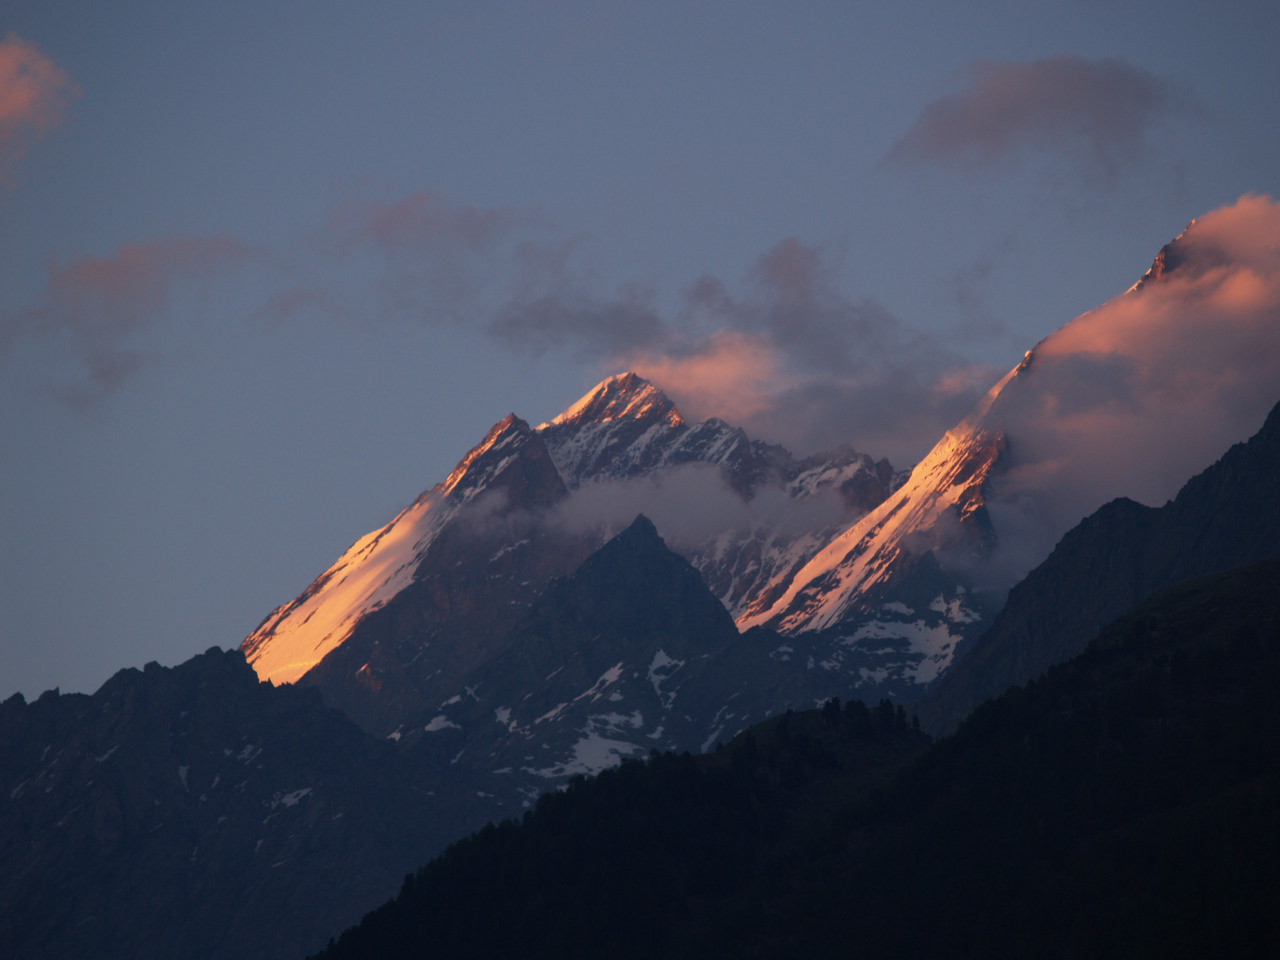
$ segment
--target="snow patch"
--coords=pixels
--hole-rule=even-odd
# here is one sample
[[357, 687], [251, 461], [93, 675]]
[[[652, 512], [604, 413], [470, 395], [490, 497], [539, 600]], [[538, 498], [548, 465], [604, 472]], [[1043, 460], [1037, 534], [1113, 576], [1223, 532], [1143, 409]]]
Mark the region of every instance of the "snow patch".
[[491, 557], [489, 562], [494, 562], [509, 553], [532, 542], [526, 538], [502, 547]]
[[981, 619], [979, 614], [963, 606], [963, 602], [959, 597], [948, 601], [940, 594], [930, 603], [930, 609], [941, 614], [952, 623], [964, 624], [976, 622]]
[[446, 497], [439, 487], [420, 497], [385, 526], [358, 540], [298, 598], [274, 611], [242, 645], [246, 658], [260, 678], [276, 683], [295, 682], [349, 636], [363, 616], [380, 608], [412, 582], [419, 558], [460, 506]]
[[276, 794], [272, 803], [272, 810], [279, 806], [292, 807], [296, 805], [305, 797], [312, 793], [313, 787], [307, 787], [285, 794]]
[[661, 686], [678, 670], [684, 665], [686, 661], [674, 659], [667, 654], [660, 648], [655, 654], [647, 670], [648, 679], [653, 687], [655, 693], [666, 709], [670, 709], [676, 695], [675, 691], [664, 693]]
[[[870, 639], [895, 639], [907, 641], [911, 653], [919, 658], [916, 663], [907, 666], [905, 673], [915, 684], [925, 684], [936, 678], [949, 664], [960, 636], [951, 633], [949, 626], [946, 622], [931, 624], [923, 619], [911, 621], [873, 621], [862, 626], [850, 637], [841, 641], [842, 645], [851, 647]], [[878, 652], [892, 653], [891, 648]]]
[[633, 743], [609, 738], [599, 733], [591, 732], [574, 744], [570, 758], [561, 763], [543, 769], [523, 768], [525, 772], [547, 779], [557, 779], [581, 774], [590, 775], [615, 766], [627, 757], [642, 751], [640, 747]]

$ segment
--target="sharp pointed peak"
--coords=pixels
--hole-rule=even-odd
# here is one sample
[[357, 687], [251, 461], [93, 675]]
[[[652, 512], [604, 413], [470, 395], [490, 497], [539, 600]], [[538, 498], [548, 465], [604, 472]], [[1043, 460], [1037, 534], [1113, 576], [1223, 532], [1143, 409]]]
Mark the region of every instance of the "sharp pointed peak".
[[1197, 221], [1193, 219], [1180, 234], [1160, 249], [1146, 273], [1131, 287], [1129, 292], [1140, 289], [1163, 278], [1168, 274], [1181, 266], [1186, 260], [1187, 254], [1185, 237], [1196, 227]]
[[685, 420], [674, 404], [658, 387], [631, 371], [607, 377], [575, 403], [548, 423], [541, 424], [540, 430], [550, 426], [627, 419], [659, 420], [673, 426], [683, 425]]
[[473, 464], [485, 454], [499, 446], [514, 442], [532, 434], [529, 424], [511, 412], [489, 430], [484, 439], [461, 460], [443, 484], [444, 493], [451, 493], [467, 475]]
[[654, 523], [643, 513], [639, 513], [632, 522], [620, 536], [625, 535], [633, 538], [638, 537], [653, 540], [661, 540], [660, 536]]

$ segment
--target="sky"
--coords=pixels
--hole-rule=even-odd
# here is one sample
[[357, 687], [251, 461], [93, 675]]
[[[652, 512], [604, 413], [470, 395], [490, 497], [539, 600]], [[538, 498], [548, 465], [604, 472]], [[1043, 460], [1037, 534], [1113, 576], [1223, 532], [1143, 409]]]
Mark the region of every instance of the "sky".
[[552, 418], [605, 375], [632, 368], [653, 380], [694, 420], [716, 415], [802, 454], [842, 443], [908, 467], [1031, 347], [1070, 320], [1126, 290], [1189, 221], [1252, 197], [1280, 197], [1280, 11], [1274, 3], [1071, 0], [1039, 3], [656, 2], [173, 2], [6, 0], [0, 12], [0, 694], [93, 690], [117, 669], [234, 645], [355, 542], [445, 475], [509, 411], [535, 423]]

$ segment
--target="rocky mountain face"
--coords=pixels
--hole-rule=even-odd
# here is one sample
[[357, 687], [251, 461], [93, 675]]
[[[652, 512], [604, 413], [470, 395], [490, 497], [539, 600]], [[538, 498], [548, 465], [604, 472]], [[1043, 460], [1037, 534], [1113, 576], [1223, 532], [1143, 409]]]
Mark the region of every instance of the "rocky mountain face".
[[177, 667], [121, 670], [92, 696], [49, 693], [28, 704], [18, 695], [0, 704], [0, 953], [9, 958], [99, 957], [292, 958], [321, 947], [332, 934], [395, 891], [404, 873], [447, 840], [429, 802], [450, 776], [425, 760], [406, 766], [389, 744], [369, 736], [339, 712], [325, 707], [315, 689], [261, 683], [239, 653], [214, 649]]
[[1079, 653], [1094, 634], [1157, 590], [1190, 579], [1280, 555], [1280, 408], [1277, 404], [1256, 436], [1229, 449], [1220, 460], [1187, 482], [1175, 498], [1159, 509], [1119, 498], [1098, 510], [1065, 535], [1049, 557], [1011, 591], [1008, 602], [989, 628], [926, 695], [916, 708], [930, 729], [949, 730], [981, 702], [1014, 685], [1029, 682], [1050, 667]]
[[996, 602], [973, 591], [973, 571], [985, 562], [997, 538], [986, 508], [989, 485], [1008, 447], [1005, 433], [987, 417], [1007, 384], [1025, 369], [1020, 365], [994, 387], [974, 414], [946, 434], [897, 490], [853, 525], [830, 540], [791, 576], [784, 590], [771, 597], [763, 597], [737, 620], [742, 627], [762, 626], [824, 645], [837, 664], [851, 651], [876, 646], [882, 651], [881, 661], [864, 676], [894, 696], [909, 698], [948, 667], [959, 644], [976, 631], [994, 610]]
[[[1201, 337], [1207, 319], [1189, 286], [1253, 269], [1194, 226], [1164, 249], [1144, 278], [1114, 302], [1076, 318], [1040, 343], [904, 478], [848, 448], [802, 461], [717, 419], [691, 424], [659, 389], [631, 373], [609, 378], [551, 421], [534, 429], [513, 416], [499, 423], [444, 482], [426, 493], [390, 525], [359, 542], [298, 599], [274, 612], [243, 646], [260, 676], [311, 683], [372, 732], [405, 736], [444, 717], [463, 680], [482, 674], [523, 639], [524, 619], [550, 588], [642, 513], [651, 519], [665, 543], [693, 565], [742, 631], [781, 635], [755, 682], [765, 689], [790, 681], [797, 662], [813, 674], [811, 685], [866, 699], [915, 700], [988, 628], [1010, 589], [1082, 517], [1139, 481], [1145, 496], [1176, 490], [1175, 480], [1134, 459], [1139, 448], [1179, 471], [1224, 428], [1221, 409], [1204, 416], [1180, 394], [1160, 387], [1162, 370], [1199, 384], [1209, 375], [1196, 350], [1169, 352], [1143, 328], [1121, 330], [1130, 317], [1158, 313], [1168, 325]], [[1248, 332], [1267, 318], [1233, 314], [1230, 297], [1211, 316]], [[1265, 383], [1236, 397], [1251, 410], [1269, 390]], [[1178, 442], [1164, 442], [1172, 411], [1180, 413]], [[699, 705], [698, 714], [730, 710], [720, 702]], [[548, 658], [544, 678], [561, 666]]]
[[473, 805], [487, 807], [494, 819], [521, 814], [538, 795], [578, 774], [593, 774], [628, 757], [643, 757], [653, 750], [706, 750], [754, 722], [791, 708], [805, 709], [837, 693], [843, 683], [827, 671], [814, 668], [810, 651], [764, 629], [742, 634], [693, 566], [666, 547], [652, 523], [643, 516], [590, 557], [571, 577], [553, 582], [516, 628], [503, 652], [467, 676], [425, 723], [395, 732], [402, 748], [469, 772], [477, 793]]

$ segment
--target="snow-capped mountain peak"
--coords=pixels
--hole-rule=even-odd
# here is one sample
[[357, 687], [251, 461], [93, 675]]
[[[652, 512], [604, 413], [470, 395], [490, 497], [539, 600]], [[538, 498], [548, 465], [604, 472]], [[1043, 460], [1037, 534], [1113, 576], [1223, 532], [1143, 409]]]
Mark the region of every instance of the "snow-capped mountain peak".
[[381, 608], [412, 583], [429, 548], [466, 506], [485, 493], [500, 494], [500, 508], [508, 503], [527, 509], [550, 506], [567, 493], [539, 435], [513, 413], [494, 425], [483, 440], [462, 459], [445, 482], [426, 491], [385, 526], [358, 540], [297, 599], [274, 610], [242, 644], [245, 655], [260, 677], [277, 682], [294, 682], [349, 638], [364, 617]]
[[575, 403], [548, 423], [541, 424], [540, 429], [553, 425], [573, 425], [590, 422], [597, 423], [623, 419], [657, 421], [672, 426], [681, 426], [686, 422], [673, 402], [657, 387], [632, 372], [626, 372], [605, 379]]
[[504, 469], [534, 435], [527, 423], [512, 413], [494, 425], [479, 444], [466, 454], [441, 486], [444, 494], [465, 497], [487, 489], [488, 483]]

